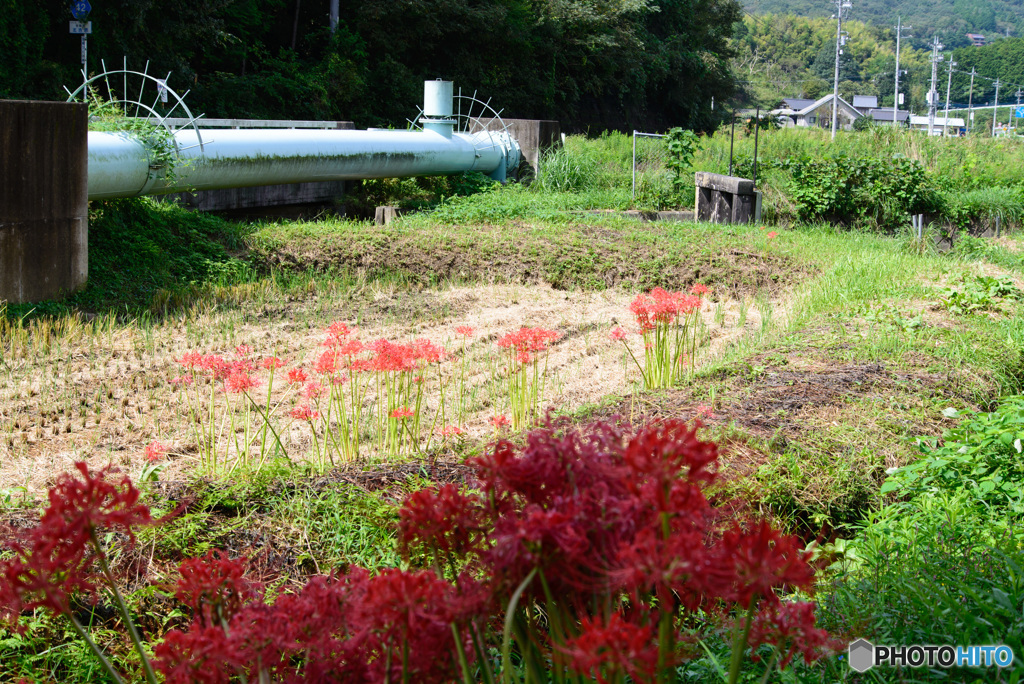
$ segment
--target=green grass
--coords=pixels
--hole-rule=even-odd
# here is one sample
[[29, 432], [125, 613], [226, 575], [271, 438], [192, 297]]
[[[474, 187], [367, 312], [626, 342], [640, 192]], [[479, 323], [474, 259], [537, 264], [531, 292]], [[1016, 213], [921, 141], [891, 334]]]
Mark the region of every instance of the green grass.
[[187, 211], [173, 204], [163, 204], [148, 198], [91, 202], [89, 220], [89, 284], [82, 290], [59, 302], [7, 305], [7, 315], [11, 318], [84, 312], [95, 314], [114, 313], [121, 316], [136, 317], [144, 313], [166, 311], [170, 304], [187, 302], [212, 287], [251, 280], [255, 275], [246, 262], [231, 255], [241, 248], [244, 228], [211, 215]]

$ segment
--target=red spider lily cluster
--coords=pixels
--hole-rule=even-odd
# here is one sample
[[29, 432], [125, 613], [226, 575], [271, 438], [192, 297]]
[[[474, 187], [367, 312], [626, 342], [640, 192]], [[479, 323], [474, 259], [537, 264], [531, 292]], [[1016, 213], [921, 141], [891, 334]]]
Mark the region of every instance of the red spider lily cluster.
[[[239, 346], [232, 355], [185, 353], [178, 362], [184, 373], [172, 380], [186, 406], [202, 464], [207, 471], [234, 470], [240, 463], [260, 468], [271, 455], [290, 458], [276, 419], [279, 414], [307, 425], [311, 434], [315, 467], [322, 469], [363, 456], [383, 458], [426, 451], [438, 435], [445, 441], [462, 431], [467, 403], [467, 347], [473, 344], [474, 329], [462, 325], [454, 329], [461, 340], [461, 354], [451, 352], [426, 338], [404, 343], [383, 339], [360, 341], [357, 331], [341, 321], [327, 326], [322, 346], [306, 365], [292, 365], [277, 356], [257, 357], [249, 346]], [[561, 335], [552, 329], [524, 327], [500, 338], [495, 349], [508, 355], [504, 369], [491, 362], [495, 387], [507, 386], [510, 424], [517, 429], [533, 423], [539, 414], [546, 372], [546, 352]], [[274, 392], [275, 373], [287, 379]], [[229, 440], [226, 455], [222, 453], [225, 440]]]
[[[459, 661], [452, 654], [472, 647], [466, 636], [465, 624], [481, 613], [482, 595], [471, 580], [453, 583], [440, 579], [431, 571], [385, 570], [374, 576], [364, 569], [352, 567], [345, 574], [314, 577], [296, 594], [261, 595], [243, 605], [222, 600], [219, 620], [198, 612], [188, 631], [172, 630], [155, 649], [157, 669], [165, 675], [167, 684], [217, 684], [235, 681], [239, 674], [263, 681], [288, 682], [334, 681], [355, 682], [449, 682], [459, 679]], [[213, 576], [211, 585], [236, 598], [240, 592]], [[184, 602], [190, 597], [178, 595]]]
[[620, 327], [613, 328], [609, 336], [614, 340], [623, 342], [630, 356], [640, 370], [647, 388], [663, 388], [671, 386], [680, 380], [688, 369], [692, 369], [701, 334], [699, 313], [703, 304], [703, 296], [710, 291], [704, 284], [696, 283], [689, 292], [671, 292], [655, 287], [650, 293], [638, 295], [629, 306], [644, 342], [644, 364], [640, 363], [627, 342], [628, 332]]
[[[538, 419], [543, 395], [546, 373], [546, 353], [552, 343], [560, 339], [561, 334], [556, 331], [538, 327], [532, 328], [524, 327], [500, 338], [497, 343], [499, 347], [506, 350], [508, 395], [510, 404], [511, 422], [513, 429], [519, 429], [532, 424]], [[545, 362], [542, 370], [541, 360]]]
[[[799, 542], [760, 521], [725, 524], [703, 495], [703, 487], [716, 478], [717, 450], [681, 421], [664, 421], [631, 431], [601, 423], [580, 432], [566, 423], [550, 424], [529, 434], [525, 448], [500, 440], [488, 454], [473, 460], [475, 487], [463, 490], [451, 484], [410, 494], [400, 512], [399, 543], [414, 569], [385, 569], [374, 575], [360, 567], [310, 579], [300, 590], [271, 592], [245, 578], [245, 563], [216, 552], [182, 562], [174, 594], [194, 617], [188, 630], [171, 630], [155, 648], [155, 667], [169, 683], [249, 681], [436, 682], [494, 680], [494, 665], [540, 674], [532, 682], [579, 674], [600, 681], [656, 682], [687, 656], [686, 644], [707, 630], [735, 623], [735, 653], [771, 643], [783, 668], [797, 655], [810, 662], [836, 646], [814, 623], [813, 603], [781, 601], [778, 592], [810, 588], [814, 576]], [[108, 529], [126, 531], [153, 522], [131, 482], [79, 466], [80, 478], [64, 475], [50, 493], [50, 505], [38, 526], [9, 544], [13, 557], [0, 562], [0, 616], [14, 623], [23, 610], [44, 606], [74, 619], [69, 607], [73, 594], [93, 595], [100, 580], [114, 587], [97, 535]], [[152, 682], [150, 662], [126, 610], [122, 612]]]
[[[476, 491], [461, 492], [451, 485], [411, 495], [401, 512], [400, 541], [407, 555], [431, 559], [440, 573], [460, 568], [481, 580], [489, 595], [488, 604], [521, 611], [521, 620], [532, 632], [520, 635], [521, 656], [608, 682], [624, 674], [636, 681], [652, 681], [676, 665], [697, 615], [712, 616], [721, 623], [734, 613], [746, 614], [758, 628], [749, 630], [750, 644], [771, 643], [784, 649], [786, 664], [797, 651], [812, 661], [833, 645], [824, 632], [814, 627], [813, 604], [781, 602], [778, 591], [812, 588], [813, 574], [798, 538], [780, 534], [764, 522], [723, 525], [701, 489], [713, 479], [718, 450], [681, 421], [665, 421], [630, 433], [601, 423], [582, 433], [560, 424], [533, 432], [522, 450], [500, 441], [491, 453], [474, 461], [478, 481]], [[509, 599], [522, 594], [518, 608]]]

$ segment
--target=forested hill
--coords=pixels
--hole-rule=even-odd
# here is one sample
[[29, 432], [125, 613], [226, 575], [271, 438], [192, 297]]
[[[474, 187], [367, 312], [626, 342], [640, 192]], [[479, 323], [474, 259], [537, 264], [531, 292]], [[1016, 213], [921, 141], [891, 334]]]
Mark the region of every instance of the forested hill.
[[[966, 33], [980, 33], [990, 39], [998, 35], [1024, 36], [1024, 0], [901, 0], [895, 3], [888, 0], [851, 0], [853, 5], [849, 12], [850, 18], [883, 27], [896, 26], [897, 16], [901, 16], [904, 24], [912, 25], [912, 40], [915, 45], [922, 46], [936, 35], [950, 49], [969, 45]], [[744, 9], [752, 14], [792, 14], [809, 17], [828, 17], [835, 13], [834, 3], [827, 0], [743, 0]]]
[[[714, 125], [712, 98], [722, 102], [734, 92], [728, 39], [742, 14], [737, 0], [364, 0], [341, 3], [341, 21], [335, 34], [329, 30], [329, 0], [199, 0], [184, 2], [92, 0], [89, 72], [97, 73], [103, 57], [110, 66], [126, 56], [130, 66], [141, 70], [148, 60], [150, 73], [173, 71], [170, 86], [191, 91], [187, 104], [210, 117], [353, 119], [359, 125], [404, 125], [422, 101], [422, 80], [442, 77], [491, 98], [510, 117], [559, 119], [564, 130], [661, 129], [676, 125], [705, 129]], [[79, 37], [69, 35], [69, 0], [0, 0], [0, 98], [64, 99], [63, 85], [81, 83]]]

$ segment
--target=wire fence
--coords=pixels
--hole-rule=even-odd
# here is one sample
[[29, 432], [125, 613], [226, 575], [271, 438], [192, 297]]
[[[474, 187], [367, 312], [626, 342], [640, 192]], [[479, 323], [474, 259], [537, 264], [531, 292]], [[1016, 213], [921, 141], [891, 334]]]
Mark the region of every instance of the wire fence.
[[641, 132], [634, 130], [632, 134], [632, 185], [631, 196], [634, 202], [637, 195], [638, 177], [639, 175], [641, 189], [652, 186], [661, 186], [662, 176], [667, 176], [667, 166], [668, 154], [667, 147], [662, 140], [668, 136], [661, 134]]

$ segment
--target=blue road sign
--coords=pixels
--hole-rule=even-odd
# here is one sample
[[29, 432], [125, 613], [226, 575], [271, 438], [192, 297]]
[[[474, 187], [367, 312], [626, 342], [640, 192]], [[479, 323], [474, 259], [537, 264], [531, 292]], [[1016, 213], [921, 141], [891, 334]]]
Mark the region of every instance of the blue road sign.
[[75, 0], [71, 5], [71, 12], [75, 19], [81, 21], [88, 15], [91, 10], [91, 6], [88, 0]]
[[1017, 106], [1015, 112], [1015, 118], [1024, 118], [1024, 105], [1020, 106]]

